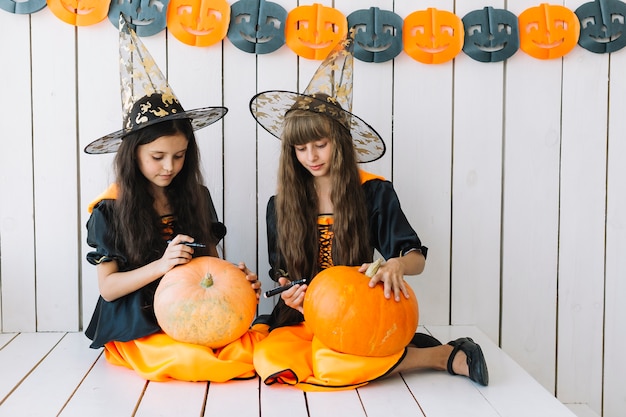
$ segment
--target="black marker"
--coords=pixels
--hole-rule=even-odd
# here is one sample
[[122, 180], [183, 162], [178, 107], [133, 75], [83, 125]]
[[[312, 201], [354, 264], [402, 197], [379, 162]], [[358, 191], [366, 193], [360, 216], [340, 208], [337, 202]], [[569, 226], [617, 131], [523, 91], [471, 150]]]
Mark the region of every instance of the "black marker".
[[[201, 248], [205, 248], [206, 246], [206, 245], [201, 243], [185, 242], [179, 242], [185, 245], [190, 247]], [[173, 240], [168, 240], [167, 242], [169, 245], [172, 241]]]
[[293, 281], [283, 286], [275, 288], [264, 293], [264, 297], [267, 298], [277, 295], [287, 290], [295, 285], [302, 284], [306, 282], [306, 279], [301, 279], [299, 280]]

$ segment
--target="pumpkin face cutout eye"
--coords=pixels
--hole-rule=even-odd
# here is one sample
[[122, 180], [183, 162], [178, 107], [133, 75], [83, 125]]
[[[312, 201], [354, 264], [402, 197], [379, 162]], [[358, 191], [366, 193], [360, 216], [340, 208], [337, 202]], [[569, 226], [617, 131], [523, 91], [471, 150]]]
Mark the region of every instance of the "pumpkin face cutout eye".
[[626, 4], [617, 0], [596, 0], [581, 5], [575, 12], [580, 22], [580, 37], [577, 43], [585, 49], [595, 53], [608, 53], [617, 51], [623, 48], [626, 44]]
[[168, 29], [176, 39], [188, 45], [195, 46], [209, 46], [221, 41], [227, 34], [230, 17], [230, 6], [226, 0], [171, 0], [168, 6], [167, 13], [167, 25]]
[[491, 7], [486, 7], [481, 10], [472, 11], [462, 18], [462, 20], [465, 30], [465, 36], [463, 50], [467, 55], [476, 60], [482, 62], [498, 62], [503, 61], [511, 57], [519, 48], [519, 37], [517, 16], [509, 11], [501, 9], [494, 9]]
[[529, 55], [539, 59], [549, 59], [562, 57], [573, 49], [579, 40], [580, 23], [575, 13], [563, 6], [543, 4], [539, 6], [527, 9], [519, 15], [520, 48]]
[[0, 8], [10, 13], [19, 14], [30, 14], [38, 11], [42, 9], [46, 6], [46, 0], [28, 0], [22, 1], [4, 0], [0, 0]]
[[393, 12], [382, 10], [376, 7], [372, 7], [367, 10], [358, 10], [352, 13], [348, 17], [348, 28], [355, 28], [354, 49], [354, 57], [365, 62], [384, 62], [395, 58], [402, 50], [402, 31], [403, 21], [401, 17]]
[[109, 10], [108, 17], [110, 22], [116, 27], [118, 27], [120, 13], [124, 14], [129, 22], [130, 26], [136, 33], [139, 36], [145, 37], [154, 35], [165, 29], [166, 25], [166, 16], [167, 0], [143, 0], [139, 1], [131, 0], [112, 0]]
[[107, 15], [110, 1], [90, 0], [47, 0], [48, 7], [56, 17], [65, 22], [77, 26], [87, 26], [95, 24], [103, 20]]
[[268, 2], [264, 0], [241, 0], [231, 5], [231, 20], [227, 35], [229, 40], [239, 49], [250, 53], [264, 54], [273, 52], [283, 46], [285, 42], [284, 27], [287, 16], [286, 10], [276, 3]]
[[404, 49], [407, 54], [419, 62], [430, 64], [442, 63], [451, 60], [462, 50], [464, 38], [463, 22], [459, 17], [450, 12], [429, 8], [430, 9], [413, 12], [404, 19], [403, 34]]
[[316, 3], [310, 6], [300, 6], [293, 9], [287, 16], [285, 31], [286, 44], [298, 55], [305, 58], [320, 60], [324, 59], [339, 42], [344, 38], [347, 33], [347, 19], [342, 13], [335, 9], [321, 5]]

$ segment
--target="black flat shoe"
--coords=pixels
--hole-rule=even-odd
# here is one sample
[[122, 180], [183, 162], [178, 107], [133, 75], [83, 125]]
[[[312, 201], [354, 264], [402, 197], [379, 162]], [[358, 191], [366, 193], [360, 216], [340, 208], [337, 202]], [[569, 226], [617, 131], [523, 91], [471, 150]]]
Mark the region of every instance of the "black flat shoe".
[[482, 350], [479, 345], [475, 343], [470, 337], [464, 337], [447, 343], [453, 347], [453, 350], [448, 359], [447, 368], [448, 372], [452, 375], [457, 375], [452, 369], [453, 360], [459, 350], [463, 351], [467, 357], [467, 363], [469, 370], [469, 378], [473, 381], [478, 383], [484, 386], [488, 386], [489, 378], [488, 371], [485, 359]]
[[411, 340], [409, 346], [414, 346], [418, 348], [422, 348], [433, 347], [443, 345], [439, 340], [428, 334], [422, 333], [416, 333]]

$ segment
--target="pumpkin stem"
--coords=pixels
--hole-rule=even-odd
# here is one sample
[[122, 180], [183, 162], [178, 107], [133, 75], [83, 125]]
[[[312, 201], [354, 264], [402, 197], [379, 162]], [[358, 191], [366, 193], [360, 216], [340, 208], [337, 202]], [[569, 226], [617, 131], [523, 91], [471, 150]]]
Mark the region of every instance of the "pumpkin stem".
[[211, 273], [207, 272], [205, 276], [203, 278], [200, 284], [205, 289], [210, 287], [213, 285], [214, 281], [212, 276]]
[[370, 278], [374, 276], [378, 270], [382, 263], [382, 258], [379, 258], [369, 265], [368, 269], [366, 270], [365, 275], [369, 277]]

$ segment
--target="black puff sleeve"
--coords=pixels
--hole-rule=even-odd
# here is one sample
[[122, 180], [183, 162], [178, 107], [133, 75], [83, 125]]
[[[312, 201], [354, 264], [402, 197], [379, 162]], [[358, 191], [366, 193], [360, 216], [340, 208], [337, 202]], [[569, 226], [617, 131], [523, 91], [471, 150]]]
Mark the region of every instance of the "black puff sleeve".
[[114, 246], [114, 239], [112, 231], [111, 220], [113, 216], [114, 200], [102, 200], [95, 206], [87, 223], [87, 244], [96, 250], [87, 253], [86, 258], [88, 262], [94, 265], [113, 260], [117, 260], [121, 270], [123, 265], [127, 264], [127, 258]]
[[363, 183], [368, 208], [370, 231], [370, 240], [372, 244], [381, 254], [386, 259], [400, 256], [414, 250], [419, 250], [426, 258], [428, 248], [422, 244], [418, 236], [408, 221], [401, 208], [400, 202], [391, 182], [378, 179], [374, 179]]

